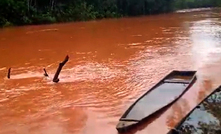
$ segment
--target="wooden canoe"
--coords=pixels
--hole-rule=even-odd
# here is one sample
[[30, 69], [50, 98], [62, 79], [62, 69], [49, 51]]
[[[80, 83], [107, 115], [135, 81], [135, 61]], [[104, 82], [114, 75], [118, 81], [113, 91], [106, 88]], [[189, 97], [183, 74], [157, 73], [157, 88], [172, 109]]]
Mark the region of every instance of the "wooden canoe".
[[117, 124], [116, 128], [120, 133], [126, 131], [136, 125], [152, 116], [163, 109], [167, 108], [168, 106], [172, 104], [177, 100], [195, 83], [196, 79], [196, 71], [182, 71], [174, 70], [167, 75], [155, 85], [145, 93], [132, 104], [126, 111], [119, 120], [118, 124]]
[[221, 86], [216, 89], [204, 99], [194, 108], [172, 129], [166, 134], [185, 134], [200, 133], [204, 132], [205, 133], [221, 134], [221, 125], [220, 127], [221, 118], [220, 114], [221, 108]]

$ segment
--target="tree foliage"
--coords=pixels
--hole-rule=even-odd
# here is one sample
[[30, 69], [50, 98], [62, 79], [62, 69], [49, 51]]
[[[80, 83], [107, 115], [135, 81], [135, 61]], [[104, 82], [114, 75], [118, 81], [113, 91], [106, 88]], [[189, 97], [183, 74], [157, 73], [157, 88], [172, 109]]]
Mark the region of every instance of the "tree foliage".
[[15, 25], [38, 24], [52, 23], [56, 22], [77, 21], [82, 21], [94, 19], [109, 18], [113, 17], [130, 16], [144, 15], [151, 14], [155, 14], [168, 12], [179, 9], [188, 8], [204, 7], [221, 6], [221, 1], [215, 0], [0, 0], [0, 26]]

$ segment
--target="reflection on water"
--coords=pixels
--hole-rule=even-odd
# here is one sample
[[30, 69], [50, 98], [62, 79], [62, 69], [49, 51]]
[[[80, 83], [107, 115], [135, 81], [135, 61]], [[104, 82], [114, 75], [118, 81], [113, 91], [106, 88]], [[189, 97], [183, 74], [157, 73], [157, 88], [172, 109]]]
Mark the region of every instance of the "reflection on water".
[[209, 134], [207, 133], [219, 134], [221, 131], [221, 113], [220, 115], [221, 107], [221, 87], [217, 89], [216, 90], [211, 96], [210, 96], [201, 103], [196, 109], [192, 111], [188, 117], [184, 120], [180, 126], [178, 126], [177, 130], [181, 132], [179, 133], [190, 134]]
[[[197, 81], [189, 91], [169, 109], [150, 123], [135, 133], [140, 134], [152, 133], [157, 134], [166, 133], [170, 127], [174, 127], [185, 114], [207, 95], [211, 92], [214, 87], [220, 84], [221, 80], [221, 57], [220, 10], [211, 10], [186, 13], [174, 13], [162, 15], [143, 17], [115, 19], [86, 22], [34, 26], [0, 29], [0, 35], [0, 116], [1, 120], [0, 125], [0, 134], [24, 133], [67, 134], [97, 134], [101, 132], [108, 134], [118, 133], [115, 128], [118, 120], [124, 112], [134, 101], [173, 69], [180, 70], [197, 70]], [[59, 63], [68, 54], [70, 59], [61, 72], [60, 77], [60, 82], [56, 84], [51, 81]], [[12, 66], [11, 76], [10, 80], [6, 79], [7, 69]], [[43, 78], [43, 68], [46, 68], [50, 78]]]

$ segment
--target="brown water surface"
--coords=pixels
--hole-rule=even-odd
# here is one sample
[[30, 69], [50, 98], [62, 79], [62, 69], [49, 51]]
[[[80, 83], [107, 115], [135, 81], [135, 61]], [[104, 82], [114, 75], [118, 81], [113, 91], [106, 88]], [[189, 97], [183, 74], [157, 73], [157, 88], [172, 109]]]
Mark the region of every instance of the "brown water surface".
[[[199, 10], [191, 12], [183, 12], [152, 16], [132, 18], [114, 19], [85, 22], [23, 27], [0, 29], [0, 36], [0, 134], [117, 134], [116, 127], [118, 120], [124, 112], [134, 101], [173, 69], [178, 70], [197, 70], [197, 81], [191, 89], [178, 101], [165, 112], [151, 121], [143, 125], [140, 129], [136, 129], [130, 132], [138, 134], [162, 134], [168, 132], [170, 128], [175, 126], [193, 107], [215, 88], [221, 83], [221, 10], [218, 9], [214, 10]], [[63, 69], [60, 75], [60, 82], [56, 84], [51, 81], [58, 65], [68, 53], [70, 59]], [[7, 69], [12, 66], [11, 79], [6, 79]], [[50, 77], [45, 79], [43, 76], [43, 68], [46, 68]]]

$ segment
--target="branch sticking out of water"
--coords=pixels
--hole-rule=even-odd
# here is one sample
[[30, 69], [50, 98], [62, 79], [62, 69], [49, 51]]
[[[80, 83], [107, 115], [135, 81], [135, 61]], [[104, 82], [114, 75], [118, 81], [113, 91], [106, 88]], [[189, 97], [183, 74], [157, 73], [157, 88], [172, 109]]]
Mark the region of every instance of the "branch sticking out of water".
[[8, 71], [7, 78], [10, 79], [11, 68], [9, 68]]
[[59, 81], [58, 77], [60, 73], [60, 72], [62, 69], [62, 68], [66, 63], [69, 59], [69, 56], [67, 55], [64, 60], [64, 61], [60, 63], [56, 72], [54, 76], [53, 81], [54, 82], [58, 83]]
[[43, 69], [44, 71], [44, 76], [48, 77], [49, 76], [45, 68]]

